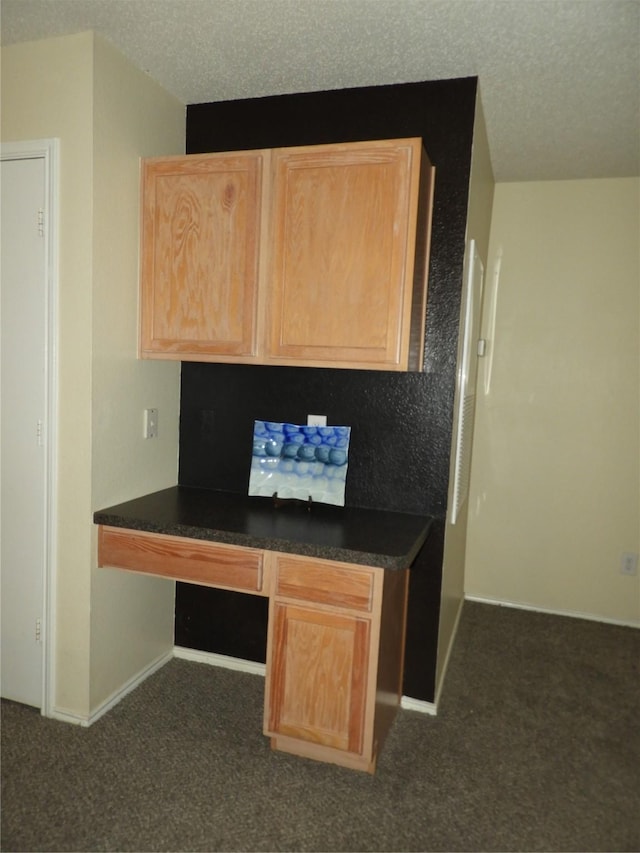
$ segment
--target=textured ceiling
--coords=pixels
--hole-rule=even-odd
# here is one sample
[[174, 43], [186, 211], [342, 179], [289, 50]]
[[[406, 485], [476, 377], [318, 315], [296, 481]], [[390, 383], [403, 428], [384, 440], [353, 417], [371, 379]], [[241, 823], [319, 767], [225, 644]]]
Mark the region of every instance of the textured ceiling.
[[479, 77], [496, 180], [507, 181], [629, 176], [640, 174], [640, 0], [2, 0], [0, 8], [3, 45], [93, 29], [186, 104], [295, 92], [474, 76]]

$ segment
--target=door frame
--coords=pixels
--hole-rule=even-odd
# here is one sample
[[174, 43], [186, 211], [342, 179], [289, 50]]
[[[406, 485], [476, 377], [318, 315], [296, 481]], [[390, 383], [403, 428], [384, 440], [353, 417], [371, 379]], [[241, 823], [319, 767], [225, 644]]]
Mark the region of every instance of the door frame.
[[0, 143], [0, 160], [43, 159], [45, 172], [44, 229], [45, 251], [45, 432], [45, 497], [43, 583], [43, 607], [41, 631], [43, 661], [42, 672], [42, 696], [41, 715], [51, 716], [54, 704], [55, 671], [56, 601], [57, 506], [58, 390], [58, 303], [59, 281], [59, 220], [60, 198], [59, 186], [60, 166], [60, 143], [57, 137], [31, 140]]

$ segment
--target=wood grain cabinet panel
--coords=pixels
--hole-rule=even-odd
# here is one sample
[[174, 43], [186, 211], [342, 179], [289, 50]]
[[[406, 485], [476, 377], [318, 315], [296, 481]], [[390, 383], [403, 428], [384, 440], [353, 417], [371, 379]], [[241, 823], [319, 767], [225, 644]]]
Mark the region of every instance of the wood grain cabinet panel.
[[276, 641], [272, 653], [272, 703], [270, 709], [269, 729], [278, 734], [358, 754], [362, 753], [366, 694], [366, 681], [370, 626], [369, 620], [340, 614], [319, 613], [310, 608], [281, 604], [276, 604], [274, 611]]
[[142, 180], [141, 323], [140, 351], [142, 356], [195, 360], [204, 356], [227, 355], [247, 356], [255, 353], [258, 282], [258, 258], [261, 217], [263, 157], [260, 152], [243, 152], [229, 156], [211, 155], [158, 158], [143, 161]]
[[420, 281], [414, 281], [419, 192], [422, 147], [420, 139], [379, 141], [282, 149], [273, 152], [272, 249], [268, 274], [270, 287], [268, 356], [322, 365], [347, 367], [357, 364], [374, 368], [404, 369], [408, 366], [412, 310], [415, 295], [418, 310], [424, 317], [425, 278], [423, 268], [419, 272]]
[[276, 595], [283, 597], [303, 600], [345, 608], [367, 611], [372, 610], [374, 577], [370, 571], [362, 570], [350, 565], [342, 565], [297, 558], [280, 556], [278, 560], [278, 567], [276, 585]]
[[434, 172], [419, 138], [409, 138], [143, 160], [140, 356], [151, 358], [392, 370], [421, 369], [424, 340], [426, 293]]
[[263, 552], [246, 548], [238, 548], [195, 539], [152, 533], [133, 531], [128, 529], [100, 526], [98, 540], [98, 565], [147, 573], [182, 581], [263, 595]]

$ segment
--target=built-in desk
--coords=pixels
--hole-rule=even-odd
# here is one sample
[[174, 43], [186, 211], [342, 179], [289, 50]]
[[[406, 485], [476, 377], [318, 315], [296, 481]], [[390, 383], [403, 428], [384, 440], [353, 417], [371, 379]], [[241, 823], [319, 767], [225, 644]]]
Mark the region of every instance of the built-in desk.
[[273, 748], [370, 772], [375, 770], [376, 758], [398, 708], [401, 694], [408, 581], [408, 570], [429, 533], [431, 518], [416, 515], [315, 504], [309, 508], [294, 504], [277, 507], [268, 499], [176, 486], [94, 513], [94, 522], [99, 525], [98, 561], [100, 566], [142, 572], [187, 582], [269, 597], [264, 726]]

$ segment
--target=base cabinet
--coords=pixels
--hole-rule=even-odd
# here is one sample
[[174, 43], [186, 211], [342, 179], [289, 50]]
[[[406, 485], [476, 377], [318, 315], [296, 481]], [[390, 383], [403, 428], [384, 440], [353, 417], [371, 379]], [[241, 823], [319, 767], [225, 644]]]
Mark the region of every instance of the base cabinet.
[[274, 749], [373, 773], [377, 756], [400, 704], [402, 680], [408, 579], [408, 569], [388, 571], [378, 568], [155, 533], [100, 525], [98, 531], [98, 565], [155, 575], [181, 581], [269, 597], [269, 604], [264, 721], [264, 730]]
[[272, 575], [274, 587], [270, 606], [265, 713], [265, 734], [269, 735], [274, 749], [374, 773], [378, 753], [400, 702], [408, 571], [386, 573], [380, 569], [314, 560], [310, 558], [276, 555]]

